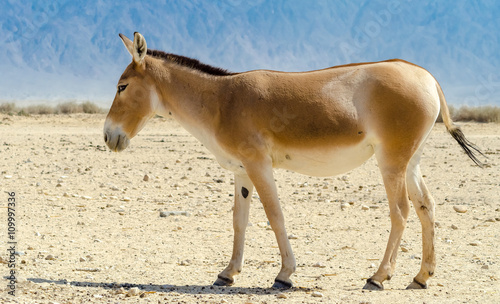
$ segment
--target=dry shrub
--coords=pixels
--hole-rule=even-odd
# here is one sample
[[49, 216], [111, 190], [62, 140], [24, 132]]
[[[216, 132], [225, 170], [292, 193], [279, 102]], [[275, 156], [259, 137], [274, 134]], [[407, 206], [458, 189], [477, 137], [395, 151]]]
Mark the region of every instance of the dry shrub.
[[471, 121], [488, 123], [489, 122], [500, 122], [500, 108], [492, 106], [485, 106], [470, 108], [472, 107], [462, 106], [454, 114], [454, 120], [461, 121]]
[[[454, 121], [473, 122], [478, 122], [487, 123], [491, 122], [500, 123], [500, 108], [495, 106], [487, 106], [473, 107], [463, 106], [457, 109], [453, 106], [449, 106], [450, 115]], [[441, 112], [436, 121], [438, 122], [442, 122]]]
[[28, 106], [23, 108], [19, 114], [22, 115], [31, 115], [38, 114], [40, 115], [53, 114], [55, 113], [55, 109], [53, 107], [46, 105], [31, 105], [33, 106]]
[[13, 103], [3, 103], [1, 104], [0, 105], [0, 113], [12, 115], [18, 111], [16, 105]]
[[105, 111], [103, 109], [99, 107], [95, 104], [89, 101], [82, 103], [81, 105], [83, 113], [93, 114], [98, 113], [105, 113]]
[[80, 113], [83, 112], [82, 106], [78, 104], [75, 102], [67, 102], [65, 103], [64, 103], [57, 105], [56, 110], [57, 113], [68, 114]]

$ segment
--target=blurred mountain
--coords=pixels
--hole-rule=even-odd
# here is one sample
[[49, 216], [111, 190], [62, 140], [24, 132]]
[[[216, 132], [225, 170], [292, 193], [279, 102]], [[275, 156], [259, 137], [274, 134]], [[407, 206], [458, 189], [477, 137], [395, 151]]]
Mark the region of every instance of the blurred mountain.
[[499, 6], [496, 1], [372, 1], [229, 0], [225, 1], [138, 1], [124, 2], [99, 0], [83, 1], [53, 0], [28, 1], [4, 0], [0, 20], [0, 101], [16, 100], [21, 103], [44, 101], [54, 102], [71, 99], [96, 101], [104, 106], [109, 106], [114, 95], [116, 82], [131, 58], [118, 37], [119, 32], [131, 37], [136, 30], [144, 34], [149, 47], [196, 58], [203, 62], [235, 71], [242, 71], [262, 68], [289, 71], [313, 70], [344, 63], [402, 58], [427, 68], [440, 81], [451, 104], [476, 106], [486, 104], [500, 104], [500, 33]]

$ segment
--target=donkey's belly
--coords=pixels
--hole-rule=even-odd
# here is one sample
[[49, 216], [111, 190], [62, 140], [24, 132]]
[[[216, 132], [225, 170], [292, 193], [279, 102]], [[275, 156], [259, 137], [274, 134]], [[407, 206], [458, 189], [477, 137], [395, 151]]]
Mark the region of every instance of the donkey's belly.
[[305, 148], [287, 148], [273, 156], [274, 167], [286, 169], [300, 173], [313, 176], [331, 176], [341, 174], [349, 171], [361, 165], [372, 156], [374, 152], [373, 147], [368, 141], [364, 141], [353, 146], [341, 147]]

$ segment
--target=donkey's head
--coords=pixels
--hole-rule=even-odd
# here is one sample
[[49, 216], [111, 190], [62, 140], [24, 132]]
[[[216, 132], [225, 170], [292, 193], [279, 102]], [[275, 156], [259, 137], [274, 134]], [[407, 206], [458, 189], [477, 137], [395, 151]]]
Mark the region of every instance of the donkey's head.
[[130, 139], [136, 135], [150, 118], [154, 115], [159, 102], [153, 79], [146, 72], [146, 63], [147, 45], [143, 36], [136, 32], [132, 41], [120, 33], [120, 36], [125, 46], [133, 58], [132, 62], [125, 70], [120, 78], [117, 87], [117, 91], [112, 105], [106, 119], [104, 127], [104, 139], [108, 147], [113, 151], [119, 152], [127, 148]]

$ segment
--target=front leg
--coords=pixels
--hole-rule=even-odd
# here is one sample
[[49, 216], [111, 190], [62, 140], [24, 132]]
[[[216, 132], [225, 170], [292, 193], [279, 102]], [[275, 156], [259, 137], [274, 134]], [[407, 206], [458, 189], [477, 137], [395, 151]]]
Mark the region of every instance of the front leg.
[[232, 257], [228, 266], [219, 274], [217, 279], [214, 283], [214, 285], [221, 286], [225, 286], [232, 285], [234, 282], [233, 276], [241, 272], [243, 263], [243, 257], [245, 237], [245, 231], [248, 224], [249, 210], [253, 189], [253, 184], [247, 175], [235, 175], [235, 199], [233, 211], [233, 221], [234, 237]]
[[258, 192], [266, 214], [268, 219], [277, 239], [282, 261], [282, 266], [281, 270], [275, 279], [274, 288], [292, 288], [292, 282], [289, 277], [295, 272], [296, 265], [293, 252], [290, 245], [285, 227], [283, 214], [279, 202], [276, 185], [274, 180], [272, 164], [271, 158], [263, 156], [262, 159], [253, 159], [245, 164], [245, 168], [256, 189]]

